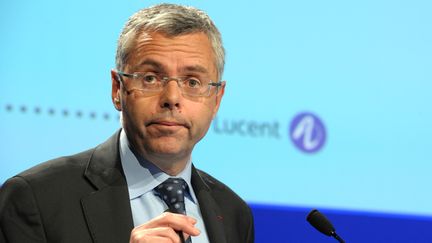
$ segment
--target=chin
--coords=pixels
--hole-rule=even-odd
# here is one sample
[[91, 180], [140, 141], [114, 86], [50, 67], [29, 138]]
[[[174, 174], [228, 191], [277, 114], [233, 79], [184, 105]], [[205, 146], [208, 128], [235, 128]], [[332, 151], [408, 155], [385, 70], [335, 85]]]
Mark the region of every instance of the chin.
[[187, 149], [186, 149], [177, 142], [175, 143], [161, 143], [150, 145], [151, 146], [147, 148], [147, 151], [155, 155], [155, 156], [159, 155], [164, 157], [169, 156], [176, 156], [184, 154], [187, 154]]

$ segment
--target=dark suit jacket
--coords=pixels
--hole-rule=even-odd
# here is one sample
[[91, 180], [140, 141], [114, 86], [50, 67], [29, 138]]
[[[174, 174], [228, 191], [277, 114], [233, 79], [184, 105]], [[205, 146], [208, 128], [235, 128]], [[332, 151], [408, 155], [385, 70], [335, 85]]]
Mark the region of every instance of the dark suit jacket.
[[[128, 243], [133, 224], [127, 185], [120, 161], [119, 150], [119, 131], [104, 143], [92, 149], [72, 156], [59, 158], [46, 162], [28, 170], [8, 180], [2, 187], [0, 193], [0, 242], [20, 243], [41, 242], [60, 242], [83, 243], [89, 242], [108, 243]], [[212, 243], [241, 243], [254, 241], [254, 231], [252, 215], [249, 206], [226, 186], [209, 175], [192, 167], [192, 185], [196, 194], [209, 238]]]

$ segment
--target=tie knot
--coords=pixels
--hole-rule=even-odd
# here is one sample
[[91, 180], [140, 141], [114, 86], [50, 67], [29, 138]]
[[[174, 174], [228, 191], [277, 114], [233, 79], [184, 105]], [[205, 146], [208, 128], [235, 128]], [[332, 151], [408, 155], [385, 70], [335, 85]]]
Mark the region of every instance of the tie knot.
[[154, 189], [168, 206], [171, 212], [176, 213], [185, 214], [184, 194], [187, 187], [187, 183], [183, 179], [179, 178], [169, 178]]

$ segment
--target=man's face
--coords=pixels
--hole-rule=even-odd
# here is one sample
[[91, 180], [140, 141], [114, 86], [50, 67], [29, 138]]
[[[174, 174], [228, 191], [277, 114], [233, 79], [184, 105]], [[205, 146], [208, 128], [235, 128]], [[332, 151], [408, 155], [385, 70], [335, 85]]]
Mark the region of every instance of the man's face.
[[[124, 78], [125, 86], [120, 85], [114, 72], [112, 72], [112, 96], [116, 109], [121, 110], [123, 117], [123, 126], [134, 150], [147, 159], [164, 169], [176, 164], [183, 166], [190, 157], [193, 147], [206, 133], [219, 107], [224, 91], [224, 86], [220, 87], [218, 93], [214, 92], [208, 97], [191, 97], [183, 95], [176, 81], [169, 81], [161, 93], [148, 95], [139, 91], [128, 92], [128, 78]], [[175, 37], [168, 37], [156, 32], [139, 34], [124, 70], [125, 73], [142, 72], [151, 72], [162, 73], [167, 76], [173, 77], [195, 75], [205, 76], [214, 82], [218, 81], [214, 56], [210, 42], [205, 34], [201, 33], [188, 34]], [[119, 98], [120, 102], [116, 102], [115, 98]]]

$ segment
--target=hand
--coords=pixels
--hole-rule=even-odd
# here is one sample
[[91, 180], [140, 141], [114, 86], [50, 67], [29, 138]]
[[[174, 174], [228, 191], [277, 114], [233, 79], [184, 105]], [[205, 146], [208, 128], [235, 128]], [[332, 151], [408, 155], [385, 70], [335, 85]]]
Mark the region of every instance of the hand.
[[200, 234], [200, 231], [194, 225], [198, 222], [194, 219], [185, 215], [166, 212], [161, 215], [133, 229], [131, 233], [130, 239], [130, 243], [181, 243], [180, 238], [176, 231], [180, 231], [183, 232], [184, 239], [186, 239], [190, 236], [196, 236]]

